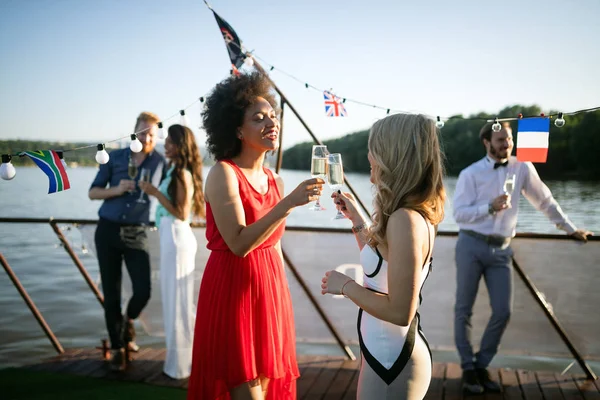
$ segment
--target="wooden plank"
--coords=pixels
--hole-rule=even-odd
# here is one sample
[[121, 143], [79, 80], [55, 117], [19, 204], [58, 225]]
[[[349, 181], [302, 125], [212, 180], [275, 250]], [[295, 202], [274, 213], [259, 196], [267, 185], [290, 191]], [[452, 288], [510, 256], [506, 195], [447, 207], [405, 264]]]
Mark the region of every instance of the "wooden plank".
[[447, 363], [446, 374], [444, 400], [459, 400], [463, 398], [462, 385], [462, 370], [459, 364], [453, 363]]
[[572, 400], [582, 400], [583, 398], [571, 375], [572, 374], [559, 375], [561, 374], [555, 374], [555, 378], [562, 392], [565, 399]]
[[439, 400], [443, 399], [444, 385], [445, 378], [446, 372], [446, 364], [440, 363], [434, 363], [433, 366], [431, 383], [424, 399], [427, 400]]
[[587, 379], [583, 376], [577, 376], [573, 378], [574, 382], [586, 400], [600, 400], [600, 392], [593, 381]]
[[534, 372], [518, 370], [517, 375], [523, 395], [523, 398], [527, 400], [543, 400], [543, 396], [536, 377]]
[[536, 372], [538, 383], [541, 389], [545, 399], [564, 399], [564, 397], [557, 382], [555, 378], [554, 373], [545, 371], [541, 372]]
[[297, 398], [301, 400], [307, 398], [306, 396], [317, 379], [321, 372], [323, 365], [323, 361], [317, 362], [308, 362], [302, 375], [297, 383]]
[[341, 400], [348, 389], [357, 372], [359, 364], [358, 360], [351, 361], [351, 360], [344, 361], [337, 374], [335, 378], [332, 382], [324, 398], [328, 400]]
[[510, 369], [503, 368], [499, 370], [500, 380], [502, 384], [503, 388], [504, 399], [511, 400], [518, 399], [522, 400], [523, 396], [517, 375], [517, 371]]
[[333, 382], [343, 364], [343, 361], [339, 360], [324, 362], [321, 372], [317, 378], [314, 384], [312, 385], [307, 393], [306, 398], [313, 399], [320, 399], [328, 392], [329, 388]]
[[360, 362], [357, 370], [354, 375], [346, 392], [344, 395], [343, 400], [356, 400], [357, 396], [357, 389], [358, 381], [360, 370]]

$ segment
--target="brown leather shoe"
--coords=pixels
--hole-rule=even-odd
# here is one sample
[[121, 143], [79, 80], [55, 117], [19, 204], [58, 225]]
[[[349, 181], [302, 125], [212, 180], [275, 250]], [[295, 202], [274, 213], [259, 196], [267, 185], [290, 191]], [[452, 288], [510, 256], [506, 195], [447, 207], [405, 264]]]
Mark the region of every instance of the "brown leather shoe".
[[119, 349], [115, 349], [111, 350], [111, 358], [109, 364], [111, 370], [117, 372], [121, 372], [125, 370], [127, 366], [127, 359], [124, 347]]

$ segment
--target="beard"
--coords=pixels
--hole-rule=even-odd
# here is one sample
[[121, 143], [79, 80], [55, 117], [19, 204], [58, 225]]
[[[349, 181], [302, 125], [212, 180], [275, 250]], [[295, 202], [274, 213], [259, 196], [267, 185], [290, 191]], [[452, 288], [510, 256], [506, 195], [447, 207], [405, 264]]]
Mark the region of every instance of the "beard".
[[497, 149], [492, 145], [490, 143], [490, 151], [489, 149], [490, 155], [491, 155], [495, 158], [500, 159], [505, 159], [509, 157], [510, 155], [509, 150], [511, 149]]

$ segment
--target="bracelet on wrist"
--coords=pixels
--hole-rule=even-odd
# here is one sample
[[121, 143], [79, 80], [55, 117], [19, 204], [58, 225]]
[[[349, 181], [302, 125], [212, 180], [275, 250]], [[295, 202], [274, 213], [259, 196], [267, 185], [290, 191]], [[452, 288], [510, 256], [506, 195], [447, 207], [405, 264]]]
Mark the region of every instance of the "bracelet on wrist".
[[359, 224], [361, 225], [353, 226], [351, 229], [353, 233], [357, 233], [369, 227], [368, 223], [364, 222], [366, 223]]
[[341, 289], [340, 291], [341, 295], [344, 295], [342, 296], [346, 297], [348, 296], [344, 294], [344, 289], [346, 285], [352, 281], [354, 280], [352, 279], [348, 279], [344, 284]]

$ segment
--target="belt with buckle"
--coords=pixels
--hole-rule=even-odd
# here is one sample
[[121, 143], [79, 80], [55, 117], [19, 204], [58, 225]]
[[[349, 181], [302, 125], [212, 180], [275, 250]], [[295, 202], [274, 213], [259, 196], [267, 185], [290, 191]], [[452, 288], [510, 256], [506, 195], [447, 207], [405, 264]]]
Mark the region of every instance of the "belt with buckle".
[[481, 240], [492, 246], [498, 247], [502, 247], [506, 246], [510, 244], [511, 239], [510, 237], [506, 237], [494, 235], [486, 235], [470, 230], [460, 230], [460, 232], [464, 233], [470, 236]]

